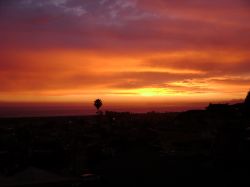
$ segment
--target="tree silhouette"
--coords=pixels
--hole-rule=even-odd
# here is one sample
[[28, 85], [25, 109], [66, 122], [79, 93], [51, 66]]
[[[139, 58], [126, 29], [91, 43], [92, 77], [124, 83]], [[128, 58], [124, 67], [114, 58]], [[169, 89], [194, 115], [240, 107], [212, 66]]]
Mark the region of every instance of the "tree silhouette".
[[94, 101], [94, 105], [97, 109], [98, 111], [100, 109], [102, 105], [102, 101], [100, 99], [97, 99]]

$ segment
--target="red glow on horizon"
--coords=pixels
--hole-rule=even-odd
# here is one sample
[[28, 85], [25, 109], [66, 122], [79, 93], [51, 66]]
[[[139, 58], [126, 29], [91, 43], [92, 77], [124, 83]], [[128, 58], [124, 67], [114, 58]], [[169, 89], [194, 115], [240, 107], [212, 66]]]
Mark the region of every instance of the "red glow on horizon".
[[[0, 103], [88, 103], [99, 97], [111, 105], [133, 111], [133, 107], [141, 111], [149, 110], [143, 103], [161, 107], [170, 106], [174, 103], [174, 107], [183, 106], [187, 103], [202, 103], [226, 101], [244, 98], [245, 94], [249, 89], [250, 77], [250, 27], [249, 23], [250, 13], [249, 3], [243, 0], [235, 1], [227, 0], [211, 1], [166, 1], [158, 0], [154, 1], [142, 0], [115, 1], [111, 0], [102, 2], [96, 1], [89, 3], [79, 2], [72, 0], [62, 1], [56, 4], [53, 0], [48, 2], [31, 0], [12, 3], [7, 1], [2, 3], [0, 9], [0, 37], [1, 41], [0, 48]], [[135, 106], [125, 107], [126, 102]]]

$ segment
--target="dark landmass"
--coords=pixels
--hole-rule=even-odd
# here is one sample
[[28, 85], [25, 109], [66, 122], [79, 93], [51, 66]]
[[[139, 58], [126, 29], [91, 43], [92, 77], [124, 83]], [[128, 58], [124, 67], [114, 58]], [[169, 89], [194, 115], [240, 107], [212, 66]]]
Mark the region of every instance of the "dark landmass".
[[222, 104], [210, 104], [205, 110], [195, 110], [178, 113], [159, 113], [153, 112], [142, 114], [107, 112], [94, 116], [48, 117], [18, 118], [0, 118], [0, 186], [83, 186], [96, 185], [100, 186], [130, 184], [136, 185], [173, 184], [190, 184], [202, 186], [207, 185], [220, 185], [224, 186], [250, 184], [250, 110], [249, 97], [244, 101], [246, 102], [232, 105]]

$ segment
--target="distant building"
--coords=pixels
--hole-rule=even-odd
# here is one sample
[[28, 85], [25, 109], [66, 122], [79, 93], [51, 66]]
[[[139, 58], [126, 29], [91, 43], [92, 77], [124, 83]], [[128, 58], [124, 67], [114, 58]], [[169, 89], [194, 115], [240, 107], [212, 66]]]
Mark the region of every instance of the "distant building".
[[14, 187], [18, 186], [22, 187], [29, 186], [46, 186], [50, 187], [55, 186], [65, 186], [65, 184], [70, 185], [74, 185], [72, 184], [78, 183], [79, 179], [77, 181], [77, 178], [73, 178], [63, 177], [49, 171], [44, 170], [33, 167], [28, 167], [18, 172], [13, 175], [7, 177], [3, 176], [0, 178], [0, 182], [1, 186], [6, 187]]
[[208, 106], [207, 108], [206, 106], [206, 110], [211, 111], [224, 111], [229, 109], [229, 104], [211, 104], [211, 102]]
[[53, 172], [41, 169], [34, 167], [28, 167], [10, 176], [1, 176], [0, 174], [0, 186], [3, 187], [24, 187], [28, 186], [33, 187], [39, 187], [44, 186], [49, 187], [53, 187], [58, 186], [56, 187], [75, 186], [85, 186], [93, 184], [98, 184], [99, 180], [100, 180], [99, 176], [96, 175], [89, 172], [85, 173], [80, 176], [75, 177], [71, 176], [62, 176]]
[[242, 105], [243, 105], [242, 103], [238, 103], [238, 104], [231, 105], [227, 104], [208, 104], [210, 105], [206, 107], [206, 110], [211, 113], [217, 116], [223, 116], [227, 118], [230, 117], [240, 117], [242, 114], [242, 108], [243, 110]]

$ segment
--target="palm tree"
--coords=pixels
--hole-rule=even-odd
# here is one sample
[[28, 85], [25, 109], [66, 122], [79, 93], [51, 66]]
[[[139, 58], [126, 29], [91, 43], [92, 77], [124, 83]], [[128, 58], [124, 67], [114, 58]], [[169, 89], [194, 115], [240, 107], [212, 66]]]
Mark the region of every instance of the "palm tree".
[[97, 110], [97, 114], [102, 105], [102, 103], [101, 99], [96, 99], [94, 102], [94, 106], [95, 106]]

